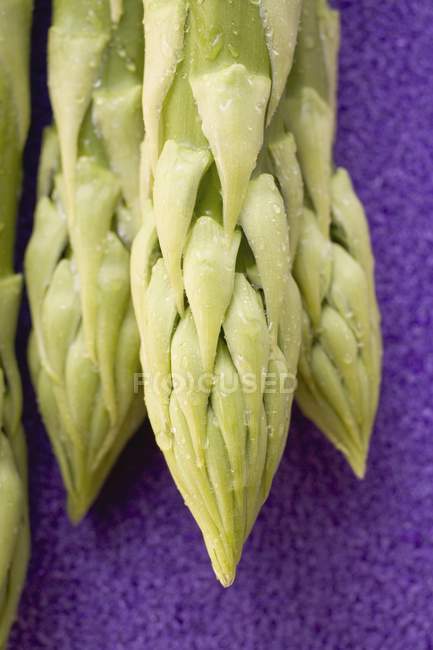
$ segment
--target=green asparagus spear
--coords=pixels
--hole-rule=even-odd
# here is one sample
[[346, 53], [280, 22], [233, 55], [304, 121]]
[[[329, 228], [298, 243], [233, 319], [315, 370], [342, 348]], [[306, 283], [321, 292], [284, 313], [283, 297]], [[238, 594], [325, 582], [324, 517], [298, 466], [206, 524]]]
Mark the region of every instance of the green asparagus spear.
[[290, 272], [290, 242], [284, 203], [272, 175], [253, 173], [263, 141], [265, 126], [271, 119], [283, 91], [291, 65], [301, 2], [265, 0], [258, 2], [207, 0], [145, 0], [144, 24], [146, 45], [143, 102], [146, 137], [143, 148], [142, 173], [143, 227], [134, 241], [131, 264], [134, 305], [141, 336], [141, 361], [146, 374], [145, 394], [148, 413], [158, 442], [177, 486], [201, 529], [217, 577], [225, 587], [232, 583], [243, 546], [269, 490], [286, 441], [300, 342], [300, 298]]
[[83, 517], [96, 497], [111, 467], [126, 442], [144, 419], [144, 408], [135, 375], [139, 370], [139, 339], [130, 296], [129, 273], [130, 245], [140, 222], [139, 185], [139, 162], [143, 128], [141, 104], [143, 64], [142, 3], [138, 0], [126, 0], [122, 3], [96, 0], [55, 0], [53, 22], [49, 36], [49, 85], [55, 123], [45, 134], [41, 158], [34, 231], [26, 255], [25, 267], [33, 324], [29, 353], [30, 365], [42, 415], [60, 466], [68, 497], [68, 510], [72, 521], [79, 521]]
[[13, 260], [16, 216], [20, 191], [22, 154], [29, 124], [29, 48], [32, 5], [30, 1], [18, 0], [3, 0], [0, 7], [0, 649], [5, 647], [11, 624], [14, 620], [26, 573], [29, 553], [29, 530], [27, 496], [27, 462], [24, 435], [21, 424], [22, 400], [21, 384], [14, 350], [17, 319], [21, 296], [22, 282], [21, 276], [14, 274]]
[[[379, 313], [375, 295], [373, 262], [367, 222], [361, 205], [355, 194], [347, 171], [340, 169], [333, 172], [332, 155], [336, 113], [337, 61], [339, 42], [339, 14], [329, 9], [325, 0], [305, 0], [302, 13], [300, 35], [286, 92], [269, 135], [270, 168], [276, 173], [286, 200], [290, 223], [297, 242], [293, 272], [302, 296], [303, 306], [302, 348], [299, 367], [297, 400], [307, 416], [311, 418], [345, 456], [358, 477], [364, 476], [370, 438], [378, 402], [382, 350]], [[305, 195], [303, 201], [299, 180], [302, 176], [305, 184]]]

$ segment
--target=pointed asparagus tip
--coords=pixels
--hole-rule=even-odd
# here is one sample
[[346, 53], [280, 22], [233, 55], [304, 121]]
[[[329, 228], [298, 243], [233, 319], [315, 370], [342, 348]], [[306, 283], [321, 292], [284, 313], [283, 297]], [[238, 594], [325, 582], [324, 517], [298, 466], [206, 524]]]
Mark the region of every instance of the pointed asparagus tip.
[[67, 513], [70, 520], [73, 525], [79, 525], [86, 516], [94, 501], [95, 495], [92, 490], [81, 485], [76, 491], [67, 493]]
[[215, 558], [213, 562], [213, 568], [218, 581], [224, 588], [228, 588], [233, 585], [236, 577], [236, 571], [237, 567], [236, 564], [232, 558], [224, 557], [222, 562], [222, 558]]
[[219, 542], [212, 550], [210, 554], [212, 565], [216, 578], [224, 588], [230, 587], [234, 582], [236, 577], [237, 565], [241, 555], [243, 543], [236, 543], [233, 539], [229, 540], [223, 532]]
[[236, 572], [235, 570], [230, 574], [226, 574], [222, 575], [222, 574], [217, 575], [218, 580], [220, 583], [224, 588], [228, 588], [233, 585], [236, 576]]
[[346, 458], [356, 477], [361, 480], [365, 478], [367, 467], [366, 460], [367, 462], [367, 453], [363, 450], [352, 450], [346, 454]]
[[89, 506], [88, 500], [82, 497], [79, 498], [75, 495], [69, 493], [67, 501], [67, 513], [70, 520], [73, 525], [79, 525], [86, 515], [88, 510]]

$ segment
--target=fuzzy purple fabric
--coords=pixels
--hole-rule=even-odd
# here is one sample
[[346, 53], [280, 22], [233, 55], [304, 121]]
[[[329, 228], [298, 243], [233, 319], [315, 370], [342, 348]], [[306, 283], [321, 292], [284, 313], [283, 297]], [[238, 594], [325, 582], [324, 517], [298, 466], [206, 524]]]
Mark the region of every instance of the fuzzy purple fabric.
[[[29, 443], [30, 491], [33, 551], [28, 580], [10, 646], [12, 650], [223, 650], [424, 650], [433, 649], [433, 199], [433, 0], [339, 0], [343, 25], [340, 85], [340, 117], [336, 154], [338, 163], [347, 166], [368, 212], [377, 264], [377, 287], [382, 311], [385, 346], [383, 389], [366, 480], [358, 483], [341, 457], [299, 413], [295, 413], [289, 443], [270, 496], [246, 545], [235, 586], [225, 591], [215, 581], [199, 532], [174, 486], [148, 427], [129, 444], [91, 513], [80, 527], [72, 528], [64, 512], [64, 495], [58, 470], [38, 414], [27, 372], [24, 368], [25, 425]], [[51, 119], [45, 79], [45, 43], [49, 14], [49, 1], [36, 0], [33, 59], [33, 124], [26, 156], [26, 173], [18, 246], [19, 264], [30, 232], [41, 129]], [[24, 308], [19, 337], [19, 351], [23, 368], [29, 323], [28, 312]]]

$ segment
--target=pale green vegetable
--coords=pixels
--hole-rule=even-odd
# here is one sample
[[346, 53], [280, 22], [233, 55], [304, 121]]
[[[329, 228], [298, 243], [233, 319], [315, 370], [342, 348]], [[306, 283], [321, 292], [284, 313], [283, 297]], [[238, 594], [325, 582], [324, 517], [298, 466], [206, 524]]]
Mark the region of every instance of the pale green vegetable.
[[61, 469], [68, 496], [68, 511], [72, 520], [77, 521], [86, 514], [123, 446], [144, 419], [144, 408], [139, 388], [139, 338], [132, 307], [129, 278], [130, 245], [140, 223], [139, 164], [143, 127], [141, 104], [143, 62], [142, 5], [139, 0], [117, 2], [55, 0], [53, 22], [49, 36], [49, 84], [56, 128], [46, 130], [41, 158], [34, 231], [26, 254], [25, 267], [33, 324], [29, 355], [33, 379], [41, 412]]
[[131, 268], [135, 310], [141, 337], [142, 364], [146, 374], [145, 397], [151, 423], [176, 484], [201, 529], [217, 577], [225, 587], [232, 584], [242, 548], [268, 492], [286, 442], [300, 346], [300, 297], [290, 271], [290, 242], [285, 205], [272, 175], [254, 172], [263, 142], [265, 128], [280, 100], [292, 62], [301, 2], [193, 0], [145, 1], [144, 23], [146, 48], [143, 96], [145, 132], [142, 165], [142, 199], [143, 225], [133, 245]]
[[5, 647], [11, 624], [14, 620], [26, 573], [29, 553], [29, 527], [27, 507], [27, 461], [24, 434], [21, 424], [22, 400], [21, 384], [14, 349], [18, 313], [22, 290], [22, 278], [14, 273], [13, 263], [16, 217], [20, 192], [22, 155], [29, 123], [29, 49], [32, 2], [23, 0], [2, 0], [0, 7], [0, 649]]
[[[268, 167], [276, 174], [283, 192], [291, 226], [297, 242], [293, 272], [301, 293], [304, 306], [302, 348], [299, 367], [297, 399], [302, 409], [344, 454], [358, 477], [364, 476], [370, 439], [378, 402], [382, 351], [379, 314], [375, 295], [373, 260], [367, 223], [362, 206], [356, 196], [346, 170], [333, 171], [332, 152], [336, 113], [337, 59], [339, 40], [339, 14], [329, 9], [325, 0], [305, 0], [302, 11], [300, 36], [286, 93], [269, 133]], [[305, 182], [305, 195], [303, 201], [300, 178]]]

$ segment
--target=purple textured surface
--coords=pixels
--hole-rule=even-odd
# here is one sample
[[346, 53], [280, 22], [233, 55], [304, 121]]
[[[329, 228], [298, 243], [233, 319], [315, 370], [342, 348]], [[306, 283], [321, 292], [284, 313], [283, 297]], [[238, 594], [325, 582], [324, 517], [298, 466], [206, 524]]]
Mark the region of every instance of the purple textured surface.
[[[33, 552], [28, 581], [11, 644], [11, 650], [214, 650], [218, 649], [333, 650], [425, 650], [433, 648], [433, 347], [432, 342], [433, 276], [433, 0], [339, 0], [343, 20], [337, 160], [348, 167], [368, 211], [377, 263], [377, 287], [382, 310], [385, 345], [383, 391], [366, 480], [360, 484], [353, 478], [343, 460], [299, 413], [295, 413], [290, 440], [270, 497], [245, 548], [235, 585], [226, 592], [215, 582], [198, 531], [174, 487], [148, 429], [131, 441], [92, 511], [81, 526], [72, 529], [66, 518], [60, 477], [36, 409], [32, 389], [25, 373], [25, 420], [29, 449]], [[51, 119], [44, 78], [45, 40], [50, 8], [47, 0], [37, 0], [34, 29], [33, 74], [33, 125], [26, 157], [26, 175], [18, 251], [20, 261], [31, 227], [34, 187], [41, 128]], [[24, 308], [19, 339], [22, 363], [29, 322]]]

